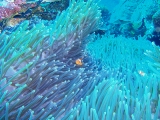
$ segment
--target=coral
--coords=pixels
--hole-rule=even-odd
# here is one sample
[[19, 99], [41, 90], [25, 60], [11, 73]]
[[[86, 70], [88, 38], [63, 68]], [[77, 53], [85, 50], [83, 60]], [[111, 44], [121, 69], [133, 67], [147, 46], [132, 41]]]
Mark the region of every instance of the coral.
[[153, 30], [152, 19], [153, 14], [157, 11], [158, 7], [157, 1], [155, 0], [121, 0], [117, 6], [115, 6], [113, 11], [110, 11], [111, 16], [110, 17], [109, 23], [112, 23], [108, 25], [109, 33], [113, 34], [116, 36], [122, 35], [129, 38], [131, 37], [135, 37], [136, 38], [139, 36], [144, 36], [147, 34], [152, 34]]
[[6, 6], [1, 6], [0, 9], [0, 20], [11, 17], [12, 16], [18, 12], [20, 12], [22, 8], [19, 6], [24, 3], [22, 0], [16, 0], [13, 2], [8, 2], [7, 1]]
[[[157, 10], [158, 6], [156, 0], [123, 0], [125, 1], [120, 1], [120, 2], [115, 8], [112, 12], [112, 13], [111, 17], [110, 22], [113, 22], [111, 23], [121, 20], [127, 22], [127, 21], [129, 22], [136, 23], [134, 24], [141, 22], [143, 18], [144, 18], [151, 12], [150, 9], [156, 8]], [[139, 3], [137, 6], [138, 1]]]

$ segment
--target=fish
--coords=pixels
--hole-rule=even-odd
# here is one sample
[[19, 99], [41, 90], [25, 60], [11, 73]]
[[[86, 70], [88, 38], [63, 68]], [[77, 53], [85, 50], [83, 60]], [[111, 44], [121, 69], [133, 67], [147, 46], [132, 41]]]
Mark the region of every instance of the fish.
[[138, 71], [138, 72], [141, 76], [145, 76], [147, 74], [141, 70]]
[[76, 65], [81, 66], [83, 65], [82, 59], [80, 58], [79, 58], [75, 60]]

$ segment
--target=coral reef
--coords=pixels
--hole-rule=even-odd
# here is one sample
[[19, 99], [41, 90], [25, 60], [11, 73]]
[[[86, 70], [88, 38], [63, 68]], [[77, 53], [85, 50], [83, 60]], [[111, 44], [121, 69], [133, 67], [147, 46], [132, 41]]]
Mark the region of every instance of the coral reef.
[[[69, 8], [61, 13], [56, 19], [54, 23], [53, 22], [47, 26], [45, 25], [45, 21], [37, 25], [30, 29], [28, 29], [28, 22], [23, 22], [20, 26], [16, 31], [11, 33], [8, 37], [4, 31], [1, 35], [1, 39], [0, 44], [1, 48], [0, 61], [1, 73], [0, 80], [0, 92], [1, 96], [0, 101], [1, 102], [0, 119], [28, 119], [26, 118], [35, 119], [45, 119], [54, 118], [59, 119], [64, 116], [67, 111], [84, 97], [91, 92], [95, 84], [97, 84], [101, 77], [97, 76], [98, 68], [85, 54], [83, 50], [84, 45], [83, 41], [86, 36], [90, 33], [94, 31], [98, 27], [100, 16], [101, 15], [98, 6], [92, 0], [85, 2], [81, 0], [77, 1], [72, 1]], [[84, 65], [80, 67], [75, 64], [75, 60], [78, 58], [83, 58]], [[90, 82], [94, 79], [96, 80], [94, 83]]]
[[[148, 37], [151, 41], [155, 41], [152, 37], [154, 29], [153, 30], [154, 26], [151, 24], [155, 24], [154, 19], [151, 19], [158, 10], [159, 9], [158, 4], [156, 0], [122, 0], [114, 9], [113, 11], [109, 11], [111, 15], [110, 18], [109, 23], [110, 23], [107, 27], [108, 31], [113, 35], [117, 36], [122, 35], [129, 38], [133, 38], [133, 37], [137, 39], [139, 35], [140, 36], [145, 36], [147, 33], [149, 37]], [[158, 18], [159, 17], [155, 18], [158, 19]], [[138, 6], [137, 4], [138, 2]]]
[[[101, 29], [102, 21], [108, 20], [109, 12], [105, 9], [101, 12], [95, 0], [72, 0], [67, 9], [58, 14], [54, 21], [48, 21], [42, 20], [35, 24], [30, 25], [30, 21], [26, 20], [21, 23], [13, 32], [9, 33], [4, 30], [0, 35], [0, 115], [0, 119], [11, 120], [23, 120], [27, 119], [32, 120], [88, 120], [140, 120], [156, 120], [160, 119], [160, 79], [158, 71], [159, 69], [159, 47], [147, 40], [147, 36], [133, 38], [127, 38], [123, 36], [113, 36], [105, 30]], [[152, 57], [157, 63], [150, 66], [153, 62], [148, 56]], [[155, 52], [147, 52], [148, 57], [143, 53], [147, 51], [157, 51]], [[106, 15], [101, 21], [101, 14]]]
[[7, 2], [7, 5], [5, 6], [1, 6], [0, 9], [0, 20], [11, 17], [13, 15], [21, 11], [21, 9], [22, 9], [20, 5], [24, 3], [22, 0], [16, 0], [13, 2]]
[[4, 18], [2, 19], [0, 19], [0, 31], [2, 31], [8, 29], [10, 30], [15, 28], [21, 21], [27, 20], [32, 21], [34, 20], [34, 22], [37, 21], [37, 18], [42, 20], [49, 20], [53, 21], [56, 18], [57, 14], [61, 12], [67, 8], [69, 4], [69, 0], [59, 1], [49, 1], [47, 2], [40, 0], [36, 2], [32, 1], [33, 2], [25, 1], [21, 2], [23, 1], [6, 2], [7, 5], [2, 5], [0, 8], [1, 9], [0, 13], [0, 17]]

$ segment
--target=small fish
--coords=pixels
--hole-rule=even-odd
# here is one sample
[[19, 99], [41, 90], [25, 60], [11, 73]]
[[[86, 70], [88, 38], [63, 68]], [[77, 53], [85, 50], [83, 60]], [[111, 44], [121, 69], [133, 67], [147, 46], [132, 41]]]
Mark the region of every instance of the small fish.
[[75, 63], [77, 64], [75, 65], [82, 66], [83, 64], [82, 59], [81, 58], [77, 58], [79, 59], [76, 59]]
[[147, 74], [141, 70], [138, 71], [138, 72], [141, 76], [145, 76]]

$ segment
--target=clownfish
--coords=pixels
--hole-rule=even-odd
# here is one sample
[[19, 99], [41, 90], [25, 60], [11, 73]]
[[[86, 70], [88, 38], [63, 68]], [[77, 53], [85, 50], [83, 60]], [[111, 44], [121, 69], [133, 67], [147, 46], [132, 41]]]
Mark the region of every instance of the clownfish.
[[141, 70], [138, 71], [138, 72], [141, 76], [145, 76], [147, 74]]
[[83, 59], [79, 58], [75, 60], [75, 64], [79, 66], [82, 66], [83, 64], [82, 60]]

